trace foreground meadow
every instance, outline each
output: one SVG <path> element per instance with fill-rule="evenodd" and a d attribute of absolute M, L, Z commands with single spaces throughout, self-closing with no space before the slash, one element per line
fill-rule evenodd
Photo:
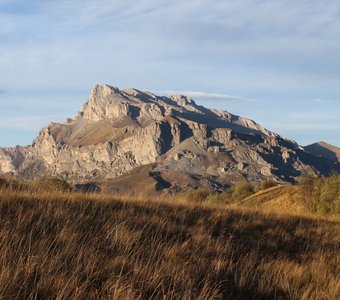
<path fill-rule="evenodd" d="M 307 299 L 340 299 L 339 277 L 340 273 L 340 222 L 323 218 L 271 214 L 243 208 L 216 208 L 197 205 L 186 205 L 144 200 L 136 201 L 70 193 L 33 193 L 2 190 L 0 196 L 0 299 Z"/>

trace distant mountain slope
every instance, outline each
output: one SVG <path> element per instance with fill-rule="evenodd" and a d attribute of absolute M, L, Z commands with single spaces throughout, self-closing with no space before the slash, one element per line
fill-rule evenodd
<path fill-rule="evenodd" d="M 228 184 L 243 180 L 257 182 L 264 178 L 271 177 L 278 181 L 292 181 L 302 174 L 328 174 L 333 171 L 340 172 L 340 164 L 307 153 L 301 146 L 270 131 L 253 121 L 221 110 L 211 110 L 197 104 L 190 98 L 180 95 L 165 97 L 133 89 L 122 90 L 108 85 L 95 85 L 91 92 L 87 101 L 74 119 L 69 119 L 63 124 L 52 123 L 42 130 L 30 147 L 0 148 L 0 174 L 10 173 L 20 177 L 32 179 L 46 174 L 60 176 L 74 183 L 101 182 L 114 179 L 115 185 L 131 178 L 138 183 L 138 170 L 148 174 L 149 178 L 146 184 L 151 188 L 180 190 L 182 184 L 196 187 L 201 185 L 216 189 L 224 189 Z M 152 167 L 149 171 L 139 167 L 148 165 Z"/>
<path fill-rule="evenodd" d="M 316 156 L 319 156 L 327 158 L 336 162 L 340 162 L 340 148 L 334 146 L 322 141 L 304 147 L 307 152 Z"/>

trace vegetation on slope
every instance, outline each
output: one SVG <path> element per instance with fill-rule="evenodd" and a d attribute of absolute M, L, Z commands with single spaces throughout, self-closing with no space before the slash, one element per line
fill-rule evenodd
<path fill-rule="evenodd" d="M 275 182 L 269 179 L 263 181 L 256 187 L 247 182 L 238 182 L 223 193 L 212 193 L 211 191 L 204 189 L 193 190 L 183 193 L 180 197 L 186 201 L 211 204 L 228 205 L 228 204 L 243 205 L 259 208 L 270 207 L 275 210 L 279 210 L 290 211 L 315 213 L 323 215 L 329 215 L 340 216 L 340 175 L 334 174 L 328 177 L 319 177 L 306 176 L 298 178 L 298 183 L 296 186 L 288 185 L 279 185 Z"/>
<path fill-rule="evenodd" d="M 134 202 L 130 200 L 107 198 L 101 195 L 85 195 L 66 192 L 17 192 L 4 187 L 0 193 L 0 299 L 309 299 L 339 299 L 340 295 L 338 280 L 339 272 L 339 255 L 340 223 L 330 220 L 283 215 L 271 215 L 243 209 L 228 209 L 145 201 Z"/>
<path fill-rule="evenodd" d="M 310 211 L 328 214 L 331 213 L 340 214 L 340 175 L 333 174 L 332 176 L 328 177 L 315 178 L 313 177 L 303 177 L 299 178 L 299 192 L 300 190 L 299 198 L 309 209 Z"/>

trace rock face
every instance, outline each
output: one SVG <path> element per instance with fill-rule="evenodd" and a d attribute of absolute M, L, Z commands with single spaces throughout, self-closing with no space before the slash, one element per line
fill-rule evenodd
<path fill-rule="evenodd" d="M 171 188 L 180 185 L 179 178 L 190 178 L 213 187 L 219 188 L 238 180 L 258 181 L 270 177 L 280 181 L 294 181 L 294 178 L 303 174 L 327 174 L 333 171 L 339 172 L 340 165 L 336 162 L 309 154 L 299 145 L 267 130 L 251 120 L 236 116 L 222 110 L 210 110 L 196 104 L 192 99 L 182 96 L 163 97 L 133 89 L 123 90 L 107 85 L 95 85 L 88 98 L 75 119 L 69 119 L 63 124 L 52 123 L 42 130 L 30 147 L 0 148 L 0 174 L 8 173 L 25 178 L 35 178 L 45 174 L 61 176 L 74 183 L 83 183 L 113 179 L 146 165 L 150 165 L 149 175 L 167 184 L 162 187 Z"/>
<path fill-rule="evenodd" d="M 334 146 L 322 141 L 306 146 L 305 149 L 307 152 L 313 155 L 322 157 L 327 158 L 335 162 L 340 162 L 340 148 Z"/>

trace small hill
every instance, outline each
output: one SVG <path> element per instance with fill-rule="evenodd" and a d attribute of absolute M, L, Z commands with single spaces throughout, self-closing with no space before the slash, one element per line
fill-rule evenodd
<path fill-rule="evenodd" d="M 340 162 L 340 148 L 337 147 L 322 141 L 315 143 L 304 147 L 307 152 L 313 155 L 326 158 L 331 160 L 335 162 Z"/>
<path fill-rule="evenodd" d="M 297 187 L 290 185 L 280 185 L 265 190 L 261 190 L 254 194 L 237 203 L 237 206 L 246 206 L 256 208 L 263 210 L 268 210 L 277 212 L 288 213 L 305 213 L 307 210 L 303 204 L 296 201 L 296 196 L 298 192 Z"/>

